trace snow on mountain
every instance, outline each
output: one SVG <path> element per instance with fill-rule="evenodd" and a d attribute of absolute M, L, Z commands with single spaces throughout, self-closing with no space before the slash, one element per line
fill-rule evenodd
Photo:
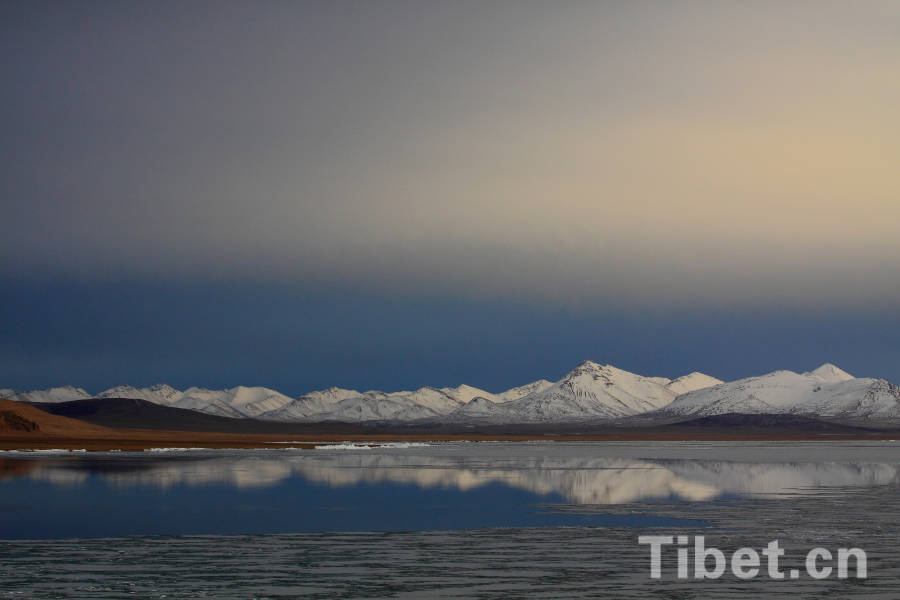
<path fill-rule="evenodd" d="M 826 363 L 811 372 L 804 373 L 804 375 L 815 377 L 826 382 L 832 383 L 851 380 L 855 378 L 845 371 L 830 363 Z"/>
<path fill-rule="evenodd" d="M 723 381 L 696 371 L 689 374 L 668 382 L 664 384 L 668 389 L 679 395 L 721 384 Z"/>
<path fill-rule="evenodd" d="M 279 409 L 293 401 L 291 398 L 274 390 L 262 387 L 248 387 L 241 386 L 225 390 L 211 390 L 194 387 L 187 389 L 178 400 L 171 405 L 176 407 L 200 411 L 221 416 L 238 417 L 257 417 L 265 413 Z"/>
<path fill-rule="evenodd" d="M 332 409 L 336 404 L 344 400 L 361 396 L 359 391 L 332 387 L 325 390 L 311 392 L 303 395 L 280 408 L 261 414 L 260 419 L 283 421 L 300 421 L 307 420 L 311 415 L 325 413 Z"/>
<path fill-rule="evenodd" d="M 542 379 L 531 383 L 515 387 L 500 393 L 494 394 L 481 389 L 466 385 L 461 385 L 456 388 L 441 388 L 441 391 L 455 398 L 464 404 L 466 404 L 477 398 L 496 403 L 502 403 L 519 399 L 533 393 L 544 390 L 552 386 L 552 382 Z"/>
<path fill-rule="evenodd" d="M 140 399 L 147 400 L 149 395 L 144 390 L 128 385 L 120 385 L 106 390 L 96 395 L 96 398 L 117 398 Z"/>
<path fill-rule="evenodd" d="M 148 388 L 136 388 L 132 386 L 124 385 L 111 388 L 102 392 L 95 397 L 100 398 L 117 398 L 140 399 L 163 405 L 171 405 L 178 401 L 182 396 L 182 392 L 171 387 L 165 384 L 158 384 Z"/>
<path fill-rule="evenodd" d="M 531 394 L 543 391 L 553 386 L 552 382 L 542 379 L 530 383 L 512 388 L 499 394 L 495 395 L 499 402 L 505 402 L 519 399 Z"/>
<path fill-rule="evenodd" d="M 464 384 L 453 388 L 422 387 L 413 391 L 386 392 L 376 391 L 361 392 L 334 387 L 314 392 L 292 399 L 274 390 L 262 387 L 237 387 L 226 390 L 215 390 L 193 387 L 183 392 L 162 384 L 147 388 L 119 385 L 96 396 L 103 398 L 132 398 L 226 417 L 305 422 L 333 421 L 352 422 L 379 421 L 425 421 L 432 422 L 469 420 L 507 422 L 562 421 L 615 418 L 649 411 L 669 403 L 680 389 L 692 389 L 719 381 L 696 372 L 672 382 L 667 379 L 642 377 L 613 367 L 586 361 L 559 381 L 552 383 L 543 379 L 496 394 Z M 72 387 L 25 394 L 26 401 L 60 401 L 92 397 L 86 392 Z"/>
<path fill-rule="evenodd" d="M 680 396 L 662 412 L 685 415 L 705 416 L 718 414 L 737 413 L 755 414 L 760 413 L 779 413 L 795 403 L 797 399 L 811 392 L 814 387 L 822 382 L 812 377 L 785 370 L 781 370 L 764 375 L 742 379 L 706 389 L 694 391 Z"/>
<path fill-rule="evenodd" d="M 159 398 L 161 404 L 170 405 L 172 404 L 182 397 L 183 392 L 172 387 L 166 384 L 157 384 L 143 389 L 154 397 Z"/>
<path fill-rule="evenodd" d="M 423 407 L 433 411 L 438 414 L 447 414 L 458 408 L 465 402 L 456 397 L 441 390 L 431 387 L 423 387 L 411 392 L 396 392 L 388 395 L 393 399 L 404 399 L 413 405 Z"/>
<path fill-rule="evenodd" d="M 158 404 L 193 410 L 216 415 L 239 418 L 256 417 L 264 413 L 276 410 L 292 402 L 291 398 L 271 389 L 260 387 L 247 387 L 241 386 L 226 390 L 211 390 L 194 387 L 182 392 L 166 384 L 159 384 L 145 388 L 123 385 L 108 389 L 93 397 L 81 388 L 67 387 L 13 394 L 11 399 L 27 402 L 63 402 L 73 400 L 92 398 L 123 398 L 144 400 Z"/>
<path fill-rule="evenodd" d="M 243 418 L 247 416 L 243 412 L 232 407 L 228 404 L 228 400 L 223 391 L 208 390 L 203 388 L 191 387 L 183 393 L 182 397 L 172 404 L 173 407 L 197 411 L 215 415 L 236 418 Z"/>
<path fill-rule="evenodd" d="M 361 392 L 333 387 L 326 390 L 310 392 L 277 409 L 258 415 L 261 419 L 279 421 L 301 421 L 305 422 L 332 421 L 359 422 L 369 420 L 404 421 L 419 420 L 440 420 L 476 399 L 498 404 L 521 398 L 536 391 L 542 391 L 554 384 L 543 379 L 496 394 L 464 384 L 454 388 L 448 387 L 443 388 L 423 387 L 413 391 L 386 392 L 376 391 Z M 479 413 L 478 405 L 471 410 L 473 414 Z M 464 411 L 460 415 L 469 414 Z"/>
<path fill-rule="evenodd" d="M 541 390 L 553 384 L 543 380 L 496 394 L 464 384 L 454 388 L 448 387 L 443 388 L 423 387 L 413 391 L 386 392 L 376 391 L 361 392 L 333 387 L 326 390 L 311 392 L 278 409 L 260 415 L 261 419 L 283 421 L 326 421 L 405 420 L 438 419 L 453 412 L 479 398 L 492 403 L 498 403 L 520 398 L 535 390 Z"/>
<path fill-rule="evenodd" d="M 317 422 L 322 421 L 360 422 L 369 421 L 439 421 L 472 418 L 480 419 L 489 416 L 501 417 L 509 411 L 495 410 L 484 403 L 498 406 L 548 388 L 553 385 L 543 379 L 535 382 L 496 394 L 463 384 L 454 388 L 443 388 L 423 387 L 413 391 L 390 392 L 368 391 L 363 393 L 337 388 L 307 394 L 280 409 L 261 415 L 260 418 L 268 420 Z"/>
<path fill-rule="evenodd" d="M 705 416 L 731 413 L 752 414 L 788 414 L 851 419 L 900 419 L 900 389 L 883 379 L 854 378 L 836 367 L 827 364 L 814 371 L 801 374 L 783 370 L 756 377 L 751 377 L 684 394 L 658 413 L 662 415 Z"/>
<path fill-rule="evenodd" d="M 358 396 L 346 398 L 333 405 L 325 412 L 311 414 L 302 419 L 306 421 L 331 421 L 358 422 L 374 420 L 395 421 L 407 421 L 427 419 L 435 419 L 452 412 L 465 403 L 442 390 L 429 387 L 423 387 L 411 392 L 407 391 L 388 393 L 376 391 L 370 391 Z M 264 417 L 271 418 L 272 414 Z"/>
<path fill-rule="evenodd" d="M 812 395 L 804 401 L 803 409 L 806 413 L 829 417 L 859 419 L 900 420 L 900 388 L 884 379 L 854 378 L 854 379 L 825 384 L 818 390 L 814 389 Z"/>
<path fill-rule="evenodd" d="M 328 411 L 310 415 L 302 420 L 314 422 L 321 421 L 359 422 L 368 421 L 402 421 L 430 419 L 449 412 L 444 410 L 439 411 L 435 408 L 452 402 L 455 409 L 462 404 L 445 395 L 444 401 L 436 400 L 435 394 L 426 392 L 417 396 L 415 392 L 400 392 L 389 394 L 383 392 L 371 391 L 358 396 L 345 399 L 332 406 Z M 443 393 L 432 388 L 432 392 Z M 418 400 L 425 402 L 419 404 Z"/>
<path fill-rule="evenodd" d="M 78 388 L 71 386 L 63 386 L 14 394 L 9 399 L 22 402 L 49 403 L 57 403 L 91 398 L 92 396 L 82 388 Z"/>
<path fill-rule="evenodd" d="M 267 412 L 278 409 L 292 402 L 293 399 L 277 391 L 263 387 L 249 387 L 239 386 L 225 391 L 232 395 L 229 405 L 239 410 L 248 416 L 254 417 Z"/>
<path fill-rule="evenodd" d="M 530 394 L 518 400 L 506 403 L 502 406 L 508 413 L 503 417 L 510 422 L 529 422 L 538 421 L 553 422 L 592 419 L 612 419 L 639 414 L 660 408 L 670 403 L 676 397 L 676 393 L 655 380 L 628 372 L 609 365 L 601 365 L 592 361 L 585 361 L 551 387 Z"/>
<path fill-rule="evenodd" d="M 423 387 L 413 391 L 390 392 L 349 390 L 335 387 L 302 395 L 295 400 L 267 387 L 237 387 L 226 390 L 212 390 L 194 387 L 182 392 L 162 383 L 145 389 L 122 385 L 102 392 L 97 398 L 133 398 L 227 417 L 306 422 L 331 421 L 357 422 L 374 421 L 480 422 L 511 423 L 543 422 L 547 423 L 613 419 L 646 413 L 662 416 L 696 417 L 732 413 L 758 414 L 763 413 L 790 414 L 839 418 L 900 420 L 900 388 L 884 380 L 854 377 L 830 363 L 803 374 L 783 370 L 726 383 L 697 371 L 673 380 L 660 377 L 646 377 L 586 360 L 556 383 L 540 380 L 496 394 L 466 385 L 443 388 Z M 83 389 L 70 386 L 20 393 L 0 389 L 0 395 L 24 402 L 62 402 L 93 397 Z"/>
<path fill-rule="evenodd" d="M 445 420 L 455 422 L 459 422 L 480 421 L 487 420 L 491 422 L 501 422 L 511 415 L 511 411 L 506 406 L 507 403 L 498 402 L 482 397 L 476 397 L 469 402 L 461 406 L 456 410 L 446 416 Z"/>
<path fill-rule="evenodd" d="M 439 390 L 441 392 L 455 399 L 464 404 L 469 402 L 476 397 L 484 398 L 494 402 L 502 402 L 499 396 L 474 387 L 463 384 L 455 388 L 444 387 Z"/>

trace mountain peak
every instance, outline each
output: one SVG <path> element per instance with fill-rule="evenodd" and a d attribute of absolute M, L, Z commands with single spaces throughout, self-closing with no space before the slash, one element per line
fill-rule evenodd
<path fill-rule="evenodd" d="M 180 391 L 167 384 L 163 383 L 152 385 L 152 386 L 148 388 L 151 391 L 156 392 L 169 393 L 178 392 Z"/>
<path fill-rule="evenodd" d="M 52 403 L 91 398 L 91 395 L 83 389 L 69 385 L 65 386 L 51 388 L 44 390 L 36 390 L 16 394 L 10 399 L 25 402 L 45 402 Z"/>
<path fill-rule="evenodd" d="M 805 374 L 816 377 L 830 383 L 833 382 L 848 381 L 856 378 L 855 377 L 831 363 L 826 363 L 812 371 Z"/>
<path fill-rule="evenodd" d="M 465 404 L 478 397 L 490 400 L 493 402 L 498 402 L 501 400 L 497 396 L 486 391 L 466 384 L 461 384 L 456 387 L 441 387 L 439 391 Z"/>
<path fill-rule="evenodd" d="M 695 371 L 687 375 L 681 376 L 665 385 L 666 387 L 678 395 L 710 387 L 724 383 L 723 381 L 700 372 Z"/>
<path fill-rule="evenodd" d="M 619 372 L 620 373 L 628 373 L 611 365 L 604 365 L 591 360 L 584 360 L 575 367 L 567 376 L 574 376 L 585 373 L 590 373 L 595 374 L 600 373 L 611 374 Z"/>
<path fill-rule="evenodd" d="M 795 415 L 834 419 L 881 419 L 893 423 L 900 421 L 900 389 L 886 381 L 853 377 L 834 365 L 826 364 L 813 371 L 799 374 L 791 371 L 779 371 L 729 382 L 679 396 L 672 404 L 664 408 L 661 414 L 673 415 L 706 416 L 733 413 Z"/>
<path fill-rule="evenodd" d="M 589 369 L 596 370 L 603 369 L 605 366 L 592 360 L 584 360 L 577 365 L 576 369 Z"/>

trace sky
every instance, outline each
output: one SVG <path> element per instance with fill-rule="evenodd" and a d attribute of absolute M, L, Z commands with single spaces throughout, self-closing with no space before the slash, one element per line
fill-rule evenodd
<path fill-rule="evenodd" d="M 900 380 L 900 7 L 894 1 L 690 2 L 370 1 L 81 3 L 0 2 L 2 193 L 0 197 L 0 386 L 23 390 L 71 383 L 95 392 L 120 384 L 222 387 L 263 384 L 292 395 L 330 386 L 390 390 L 469 383 L 494 392 L 540 378 L 557 379 L 585 358 L 648 375 L 674 377 L 696 369 L 727 380 L 779 369 L 810 370 L 827 360 L 857 375 Z"/>

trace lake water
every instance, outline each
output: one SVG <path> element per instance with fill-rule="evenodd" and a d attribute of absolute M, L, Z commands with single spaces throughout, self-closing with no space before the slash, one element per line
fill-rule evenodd
<path fill-rule="evenodd" d="M 0 597 L 32 598 L 207 597 L 227 598 L 514 597 L 805 597 L 900 597 L 900 554 L 896 547 L 900 524 L 900 444 L 892 442 L 776 443 L 449 443 L 363 447 L 347 444 L 316 449 L 198 450 L 133 453 L 0 453 Z M 809 548 L 861 547 L 868 555 L 868 579 L 807 578 L 777 581 L 764 577 L 743 581 L 728 573 L 718 580 L 677 579 L 673 551 L 663 559 L 663 580 L 649 579 L 649 547 L 637 543 L 638 535 L 705 535 L 706 544 L 730 553 L 744 545 L 760 549 L 776 538 L 785 549 L 784 568 L 802 568 Z"/>

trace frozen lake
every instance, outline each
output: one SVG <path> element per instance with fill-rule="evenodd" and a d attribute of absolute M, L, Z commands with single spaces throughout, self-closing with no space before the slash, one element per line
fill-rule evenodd
<path fill-rule="evenodd" d="M 896 549 L 900 442 L 780 443 L 535 443 L 449 443 L 371 447 L 342 446 L 312 450 L 199 450 L 134 453 L 0 453 L 0 597 L 232 597 L 236 598 L 427 597 L 743 597 L 754 595 L 805 597 L 897 597 L 900 593 L 900 553 Z M 861 547 L 869 556 L 869 579 L 775 581 L 763 578 L 742 581 L 728 575 L 716 581 L 677 580 L 672 568 L 660 582 L 649 579 L 649 550 L 636 539 L 639 535 L 705 535 L 706 543 L 730 552 L 745 545 L 760 548 L 776 538 L 786 550 L 785 567 L 801 565 L 808 548 Z"/>

